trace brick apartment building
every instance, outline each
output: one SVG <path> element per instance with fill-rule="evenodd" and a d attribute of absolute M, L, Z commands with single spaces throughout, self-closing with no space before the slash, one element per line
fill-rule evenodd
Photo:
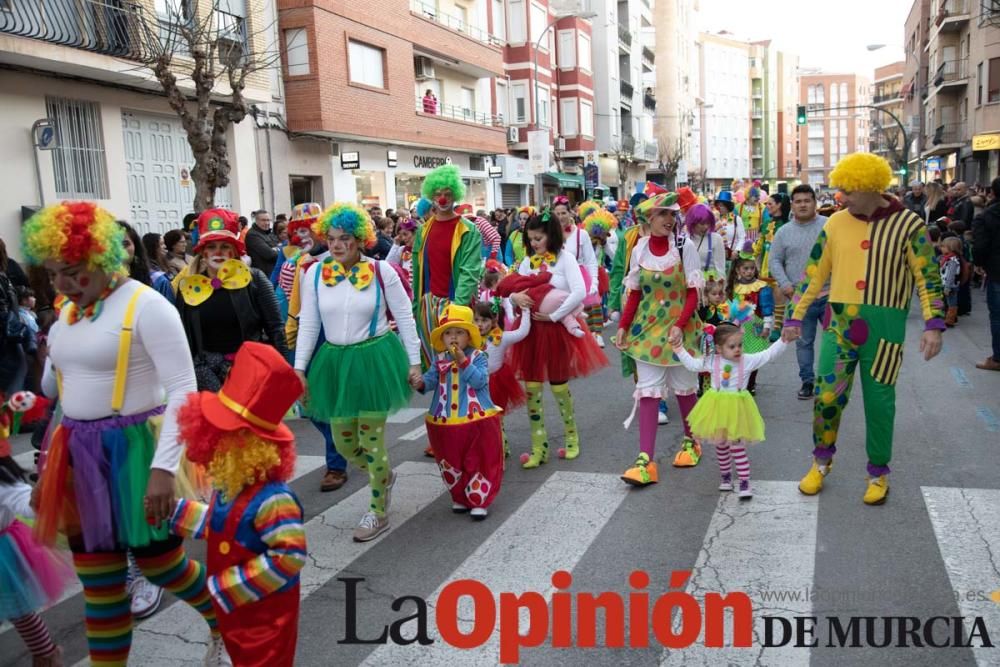
<path fill-rule="evenodd" d="M 855 74 L 814 74 L 800 76 L 800 99 L 807 105 L 807 125 L 800 129 L 800 180 L 815 187 L 825 187 L 829 182 L 829 173 L 841 158 L 853 152 L 869 150 L 869 139 L 870 123 L 868 110 L 848 107 L 870 104 L 870 83 L 867 77 Z"/>

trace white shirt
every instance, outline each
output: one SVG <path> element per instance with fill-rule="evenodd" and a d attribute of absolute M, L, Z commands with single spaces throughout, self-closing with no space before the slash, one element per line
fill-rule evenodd
<path fill-rule="evenodd" d="M 191 354 L 178 311 L 161 295 L 148 287 L 138 298 L 127 374 L 125 398 L 120 414 L 128 416 L 163 406 L 166 395 L 166 411 L 151 467 L 174 473 L 178 466 L 183 447 L 178 440 L 177 411 L 189 394 L 197 389 Z M 94 420 L 111 417 L 111 404 L 117 360 L 118 343 L 126 308 L 133 293 L 144 285 L 129 279 L 105 300 L 102 311 L 96 320 L 84 319 L 71 326 L 60 320 L 53 325 L 49 334 L 49 354 L 43 378 L 43 391 L 49 398 L 57 395 L 55 367 L 61 371 L 63 378 L 63 394 L 60 398 L 63 412 L 69 419 Z"/>
<path fill-rule="evenodd" d="M 301 284 L 302 301 L 294 369 L 305 371 L 316 347 L 321 325 L 327 342 L 340 346 L 353 345 L 369 339 L 370 325 L 374 314 L 378 281 L 377 276 L 372 278 L 372 282 L 365 290 L 359 290 L 347 279 L 332 287 L 324 284 L 320 278 L 317 292 L 316 272 L 321 270 L 322 262 L 315 262 L 307 270 Z M 385 262 L 378 262 L 385 293 L 381 294 L 375 337 L 391 332 L 386 307 L 391 311 L 411 365 L 420 364 L 420 345 L 412 312 L 412 304 L 396 271 Z"/>
<path fill-rule="evenodd" d="M 486 350 L 488 358 L 488 371 L 491 375 L 503 367 L 505 351 L 511 346 L 521 341 L 526 338 L 530 330 L 531 322 L 531 315 L 529 311 L 524 311 L 517 329 L 503 331 L 499 345 L 495 345 L 489 340 L 486 341 Z"/>
<path fill-rule="evenodd" d="M 572 254 L 565 249 L 559 253 L 555 266 L 548 269 L 552 276 L 549 283 L 552 287 L 570 293 L 564 301 L 550 316 L 552 321 L 559 321 L 579 307 L 587 296 L 586 287 L 578 263 Z M 540 270 L 531 268 L 530 257 L 525 257 L 518 268 L 518 273 L 525 276 L 538 274 Z"/>
<path fill-rule="evenodd" d="M 700 289 L 704 287 L 704 275 L 710 247 L 712 252 L 712 264 L 706 268 L 716 271 L 717 279 L 726 280 L 726 250 L 722 237 L 718 234 L 713 232 L 706 236 L 698 237 L 692 235 L 687 238 L 682 249 L 684 265 L 692 276 L 697 276 L 700 280 L 689 281 L 689 285 Z"/>
<path fill-rule="evenodd" d="M 22 481 L 10 485 L 0 484 L 0 531 L 4 530 L 10 526 L 14 519 L 18 516 L 33 518 L 34 512 L 30 506 L 31 487 Z"/>
<path fill-rule="evenodd" d="M 721 227 L 721 234 L 724 238 L 724 244 L 728 250 L 738 252 L 742 251 L 746 240 L 746 234 L 745 227 L 740 217 L 734 214 L 732 221 L 722 223 L 716 227 Z"/>
<path fill-rule="evenodd" d="M 596 294 L 598 287 L 598 263 L 590 237 L 586 232 L 581 232 L 580 228 L 574 225 L 569 235 L 564 231 L 564 242 L 563 249 L 567 251 L 576 259 L 578 264 L 586 268 L 591 278 L 589 294 Z"/>
<path fill-rule="evenodd" d="M 751 373 L 779 356 L 789 346 L 784 341 L 778 340 L 766 350 L 759 353 L 741 355 L 740 361 L 734 362 L 727 360 L 716 354 L 695 359 L 683 348 L 673 350 L 679 359 L 688 370 L 695 372 L 710 372 L 711 386 L 715 390 L 722 392 L 736 392 L 746 388 L 749 382 Z M 727 364 L 731 368 L 727 386 L 722 386 L 723 379 L 722 375 Z"/>

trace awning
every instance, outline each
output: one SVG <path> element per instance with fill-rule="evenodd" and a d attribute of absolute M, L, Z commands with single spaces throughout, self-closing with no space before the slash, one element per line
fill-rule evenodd
<path fill-rule="evenodd" d="M 547 172 L 542 174 L 543 179 L 556 183 L 560 187 L 566 189 L 584 189 L 584 176 L 578 175 L 555 172 Z"/>

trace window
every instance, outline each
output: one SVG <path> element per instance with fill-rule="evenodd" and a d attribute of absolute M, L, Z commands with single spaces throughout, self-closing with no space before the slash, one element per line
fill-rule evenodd
<path fill-rule="evenodd" d="M 527 84 L 523 82 L 512 83 L 510 87 L 510 93 L 513 104 L 512 112 L 513 122 L 516 124 L 524 124 L 528 122 L 527 113 Z"/>
<path fill-rule="evenodd" d="M 560 117 L 563 131 L 562 135 L 566 137 L 573 137 L 578 135 L 577 108 L 577 98 L 565 99 L 560 100 Z"/>
<path fill-rule="evenodd" d="M 493 34 L 502 42 L 506 42 L 506 19 L 504 13 L 504 0 L 493 0 L 492 7 L 493 5 Z"/>
<path fill-rule="evenodd" d="M 62 98 L 46 97 L 47 116 L 55 121 L 57 147 L 52 151 L 56 193 L 58 197 L 99 199 L 107 199 L 109 195 L 107 183 L 106 162 L 99 106 L 95 103 Z"/>
<path fill-rule="evenodd" d="M 822 138 L 813 138 L 808 140 L 808 150 L 810 155 L 815 155 L 817 154 L 822 155 L 824 152 L 824 142 Z"/>
<path fill-rule="evenodd" d="M 560 30 L 558 33 L 558 46 L 557 51 L 559 68 L 563 69 L 574 69 L 576 66 L 576 43 L 574 30 Z"/>
<path fill-rule="evenodd" d="M 351 82 L 358 83 L 378 88 L 384 88 L 384 50 L 358 41 L 349 40 L 349 74 Z"/>
<path fill-rule="evenodd" d="M 506 121 L 510 116 L 508 90 L 507 84 L 498 79 L 496 81 L 496 102 L 497 114 L 501 124 L 506 124 Z"/>
<path fill-rule="evenodd" d="M 465 31 L 466 27 L 468 24 L 468 9 L 464 6 L 456 4 L 455 9 L 458 21 L 458 31 Z"/>
<path fill-rule="evenodd" d="M 508 0 L 508 16 L 509 38 L 511 44 L 523 44 L 526 40 L 526 23 L 525 4 L 524 0 Z"/>
<path fill-rule="evenodd" d="M 548 88 L 540 85 L 536 88 L 538 97 L 537 102 L 537 122 L 540 127 L 550 128 L 549 122 L 550 118 L 549 110 L 550 108 L 550 97 Z"/>
<path fill-rule="evenodd" d="M 475 116 L 475 90 L 471 88 L 462 87 L 461 92 L 462 107 L 465 120 L 473 120 Z"/>
<path fill-rule="evenodd" d="M 531 4 L 530 11 L 530 27 L 531 43 L 538 44 L 548 24 L 547 19 L 547 10 L 537 4 Z M 548 50 L 547 42 L 540 45 L 543 50 Z"/>
<path fill-rule="evenodd" d="M 580 100 L 580 130 L 582 135 L 589 137 L 594 137 L 593 124 L 593 106 L 592 102 Z"/>
<path fill-rule="evenodd" d="M 591 40 L 589 36 L 582 33 L 578 33 L 578 45 L 577 43 L 579 67 L 588 72 L 592 71 L 592 61 Z"/>
<path fill-rule="evenodd" d="M 838 92 L 838 86 L 832 83 L 830 91 L 830 106 L 835 109 L 840 106 L 841 101 Z M 833 114 L 838 114 L 840 111 L 834 111 Z"/>
<path fill-rule="evenodd" d="M 982 104 L 983 98 L 983 64 L 981 61 L 977 66 L 977 106 Z"/>
<path fill-rule="evenodd" d="M 987 103 L 991 103 L 1000 102 L 1000 58 L 991 58 L 988 63 L 988 68 Z"/>
<path fill-rule="evenodd" d="M 850 101 L 847 90 L 847 83 L 839 83 L 840 91 L 841 104 L 845 106 L 849 105 Z M 862 89 L 859 85 L 859 98 L 861 94 Z M 843 115 L 847 115 L 847 111 L 845 110 L 841 112 Z"/>
<path fill-rule="evenodd" d="M 289 76 L 306 75 L 310 73 L 309 55 L 308 48 L 308 36 L 305 28 L 285 29 L 285 39 L 287 72 Z"/>

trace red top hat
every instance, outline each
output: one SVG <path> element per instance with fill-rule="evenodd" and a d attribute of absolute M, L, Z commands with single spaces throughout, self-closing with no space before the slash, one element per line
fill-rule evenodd
<path fill-rule="evenodd" d="M 263 438 L 276 441 L 292 441 L 294 437 L 291 430 L 281 421 L 293 404 L 303 394 L 303 385 L 293 369 L 275 348 L 269 345 L 253 342 L 245 342 L 237 352 L 228 378 L 218 393 L 200 392 L 201 410 L 206 420 L 220 430 L 231 431 L 247 428 Z"/>
<path fill-rule="evenodd" d="M 455 213 L 459 215 L 471 215 L 473 212 L 473 208 L 471 204 L 460 204 L 454 208 Z"/>
<path fill-rule="evenodd" d="M 697 197 L 690 187 L 684 187 L 678 188 L 677 192 L 678 198 L 677 202 L 681 209 L 681 211 L 686 213 L 690 208 L 698 202 Z"/>
<path fill-rule="evenodd" d="M 245 246 L 243 241 L 240 237 L 238 218 L 234 212 L 226 209 L 217 208 L 203 211 L 197 219 L 198 231 L 198 242 L 193 251 L 198 252 L 208 243 L 216 241 L 223 241 L 234 245 L 239 256 L 245 254 Z"/>

